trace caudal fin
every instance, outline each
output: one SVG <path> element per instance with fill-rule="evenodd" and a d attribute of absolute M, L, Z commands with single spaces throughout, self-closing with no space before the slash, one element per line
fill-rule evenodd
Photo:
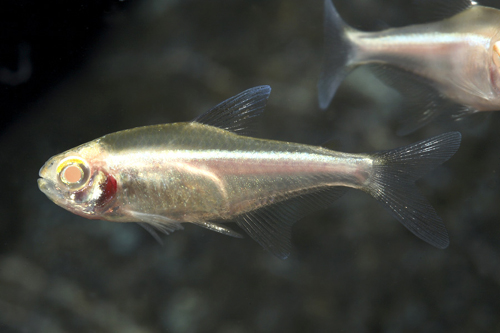
<path fill-rule="evenodd" d="M 416 236 L 436 247 L 443 249 L 449 245 L 449 238 L 446 228 L 434 209 L 418 191 L 414 183 L 418 179 L 453 156 L 460 146 L 461 136 L 460 132 L 449 132 L 426 140 L 392 150 L 379 152 L 372 155 L 374 159 L 373 174 L 369 183 L 365 190 L 378 200 L 397 219 Z"/>
<path fill-rule="evenodd" d="M 346 29 L 351 29 L 343 21 L 332 4 L 331 0 L 324 0 L 324 57 L 322 70 L 318 84 L 319 102 L 320 109 L 326 109 L 329 105 L 335 94 L 337 89 L 351 68 L 348 64 L 353 56 L 352 46 L 346 34 Z"/>

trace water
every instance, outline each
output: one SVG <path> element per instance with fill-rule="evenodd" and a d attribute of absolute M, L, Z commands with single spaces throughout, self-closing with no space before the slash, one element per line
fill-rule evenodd
<path fill-rule="evenodd" d="M 15 15 L 36 12 L 33 20 L 41 24 L 20 28 L 7 19 L 14 40 L 2 64 L 15 71 L 18 49 L 14 42 L 23 42 L 19 29 L 28 34 L 33 74 L 25 84 L 1 86 L 2 107 L 7 114 L 0 139 L 1 176 L 0 207 L 0 329 L 6 332 L 330 332 L 397 332 L 494 331 L 499 329 L 500 281 L 499 176 L 500 114 L 492 114 L 484 120 L 465 120 L 462 124 L 434 123 L 405 138 L 395 134 L 402 111 L 398 94 L 383 85 L 365 69 L 356 70 L 342 85 L 327 112 L 317 110 L 316 87 L 322 52 L 322 2 L 297 0 L 211 0 L 145 0 L 132 3 L 107 1 L 102 7 L 91 6 L 58 8 L 57 15 L 68 15 L 68 21 L 47 18 L 30 7 L 16 7 Z M 393 148 L 451 130 L 461 130 L 464 142 L 455 157 L 417 183 L 449 229 L 451 246 L 441 251 L 415 238 L 369 196 L 353 190 L 327 209 L 303 218 L 293 229 L 293 252 L 286 262 L 275 258 L 250 239 L 233 239 L 192 225 L 165 238 L 163 247 L 137 225 L 85 220 L 54 205 L 37 189 L 38 170 L 50 156 L 107 133 L 136 126 L 189 120 L 225 99 L 250 87 L 268 83 L 273 89 L 263 121 L 260 137 L 329 146 L 347 152 L 363 152 Z M 408 1 L 370 0 L 334 1 L 341 15 L 356 28 L 371 29 L 415 23 L 414 11 Z M 62 30 L 68 32 L 62 44 L 48 37 L 61 35 Z"/>

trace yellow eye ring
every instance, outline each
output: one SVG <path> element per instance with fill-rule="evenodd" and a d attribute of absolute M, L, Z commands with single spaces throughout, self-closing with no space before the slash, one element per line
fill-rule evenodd
<path fill-rule="evenodd" d="M 73 190 L 78 189 L 82 187 L 87 183 L 89 176 L 89 170 L 88 166 L 85 161 L 80 158 L 76 157 L 69 157 L 62 160 L 59 164 L 56 170 L 59 178 L 62 183 L 68 186 Z"/>

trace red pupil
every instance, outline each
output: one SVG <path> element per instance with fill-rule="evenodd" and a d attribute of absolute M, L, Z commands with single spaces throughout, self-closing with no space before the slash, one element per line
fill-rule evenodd
<path fill-rule="evenodd" d="M 81 169 L 76 166 L 72 165 L 67 167 L 64 172 L 64 177 L 67 181 L 71 183 L 75 183 L 81 180 L 82 175 L 81 174 Z"/>

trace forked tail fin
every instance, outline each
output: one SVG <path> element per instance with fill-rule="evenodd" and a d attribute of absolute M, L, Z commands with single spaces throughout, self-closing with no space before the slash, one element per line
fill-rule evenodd
<path fill-rule="evenodd" d="M 355 66 L 350 66 L 350 62 L 353 57 L 353 48 L 349 39 L 346 33 L 346 29 L 351 29 L 342 19 L 337 12 L 330 0 L 324 0 L 324 54 L 322 70 L 318 84 L 318 91 L 319 105 L 321 109 L 326 109 L 329 105 L 335 94 L 337 89 L 347 74 Z"/>
<path fill-rule="evenodd" d="M 416 236 L 436 247 L 443 249 L 449 245 L 449 238 L 446 228 L 434 209 L 418 191 L 414 183 L 418 179 L 453 156 L 460 146 L 461 136 L 460 132 L 450 132 L 425 140 L 392 150 L 379 152 L 371 155 L 374 159 L 373 172 L 369 183 L 364 190 L 377 199 L 397 219 Z"/>

